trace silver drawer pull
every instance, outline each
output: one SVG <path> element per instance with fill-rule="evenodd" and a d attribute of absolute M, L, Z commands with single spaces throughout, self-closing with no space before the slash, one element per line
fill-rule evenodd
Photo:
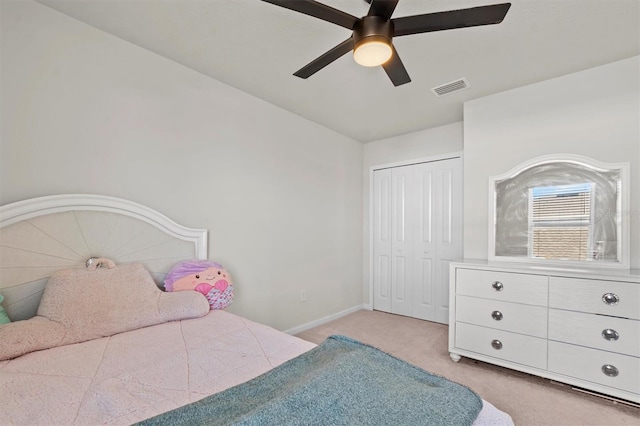
<path fill-rule="evenodd" d="M 616 305 L 618 304 L 620 300 L 619 296 L 614 293 L 607 293 L 602 296 L 602 300 L 605 304 L 610 305 Z"/>
<path fill-rule="evenodd" d="M 493 289 L 497 291 L 502 291 L 504 287 L 502 283 L 499 281 L 494 281 L 492 284 Z"/>
<path fill-rule="evenodd" d="M 601 334 L 604 339 L 610 341 L 615 341 L 619 339 L 619 334 L 616 330 L 610 329 L 604 329 Z"/>
<path fill-rule="evenodd" d="M 496 310 L 492 312 L 491 315 L 494 320 L 498 321 L 502 320 L 503 316 L 503 314 L 499 311 Z"/>
<path fill-rule="evenodd" d="M 491 341 L 491 346 L 495 349 L 499 350 L 502 349 L 503 344 L 502 343 L 500 340 L 495 339 Z"/>
<path fill-rule="evenodd" d="M 608 364 L 604 365 L 603 365 L 601 369 L 603 373 L 607 376 L 611 377 L 615 377 L 619 375 L 619 371 L 615 366 Z"/>

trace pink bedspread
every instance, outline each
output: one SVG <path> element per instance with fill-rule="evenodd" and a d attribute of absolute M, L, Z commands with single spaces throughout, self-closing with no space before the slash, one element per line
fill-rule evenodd
<path fill-rule="evenodd" d="M 314 344 L 224 311 L 211 311 L 206 317 L 165 323 L 91 341 L 34 352 L 12 360 L 0 362 L 0 425 L 65 425 L 130 424 L 195 401 L 251 379 L 292 358 L 313 348 Z M 508 415 L 484 401 L 484 407 L 473 426 L 513 425 Z"/>
<path fill-rule="evenodd" d="M 248 380 L 316 346 L 310 343 L 224 311 L 212 311 L 203 318 L 170 322 L 86 342 L 32 353 L 12 360 L 0 362 L 0 423 L 29 425 L 110 424 L 130 424 L 202 398 Z"/>

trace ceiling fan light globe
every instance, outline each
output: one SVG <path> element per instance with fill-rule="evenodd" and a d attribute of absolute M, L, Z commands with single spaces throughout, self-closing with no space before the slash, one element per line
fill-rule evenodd
<path fill-rule="evenodd" d="M 354 60 L 360 65 L 368 67 L 372 67 L 382 65 L 390 59 L 392 55 L 392 50 L 390 44 L 380 40 L 373 40 L 369 41 L 365 41 L 354 48 Z"/>

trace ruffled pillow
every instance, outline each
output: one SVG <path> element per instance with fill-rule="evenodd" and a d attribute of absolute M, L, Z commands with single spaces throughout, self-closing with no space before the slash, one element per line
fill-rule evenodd
<path fill-rule="evenodd" d="M 168 321 L 200 317 L 210 312 L 207 299 L 197 292 L 187 292 L 165 293 L 158 288 L 150 275 L 140 263 L 93 270 L 65 270 L 57 272 L 50 277 L 41 300 L 36 317 L 0 326 L 0 360 L 10 359 L 30 352 L 107 336 Z"/>

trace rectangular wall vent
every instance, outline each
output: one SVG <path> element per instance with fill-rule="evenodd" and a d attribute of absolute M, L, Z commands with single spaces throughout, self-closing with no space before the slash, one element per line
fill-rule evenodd
<path fill-rule="evenodd" d="M 470 85 L 466 78 L 462 78 L 442 85 L 431 89 L 434 94 L 439 97 L 468 88 Z"/>

